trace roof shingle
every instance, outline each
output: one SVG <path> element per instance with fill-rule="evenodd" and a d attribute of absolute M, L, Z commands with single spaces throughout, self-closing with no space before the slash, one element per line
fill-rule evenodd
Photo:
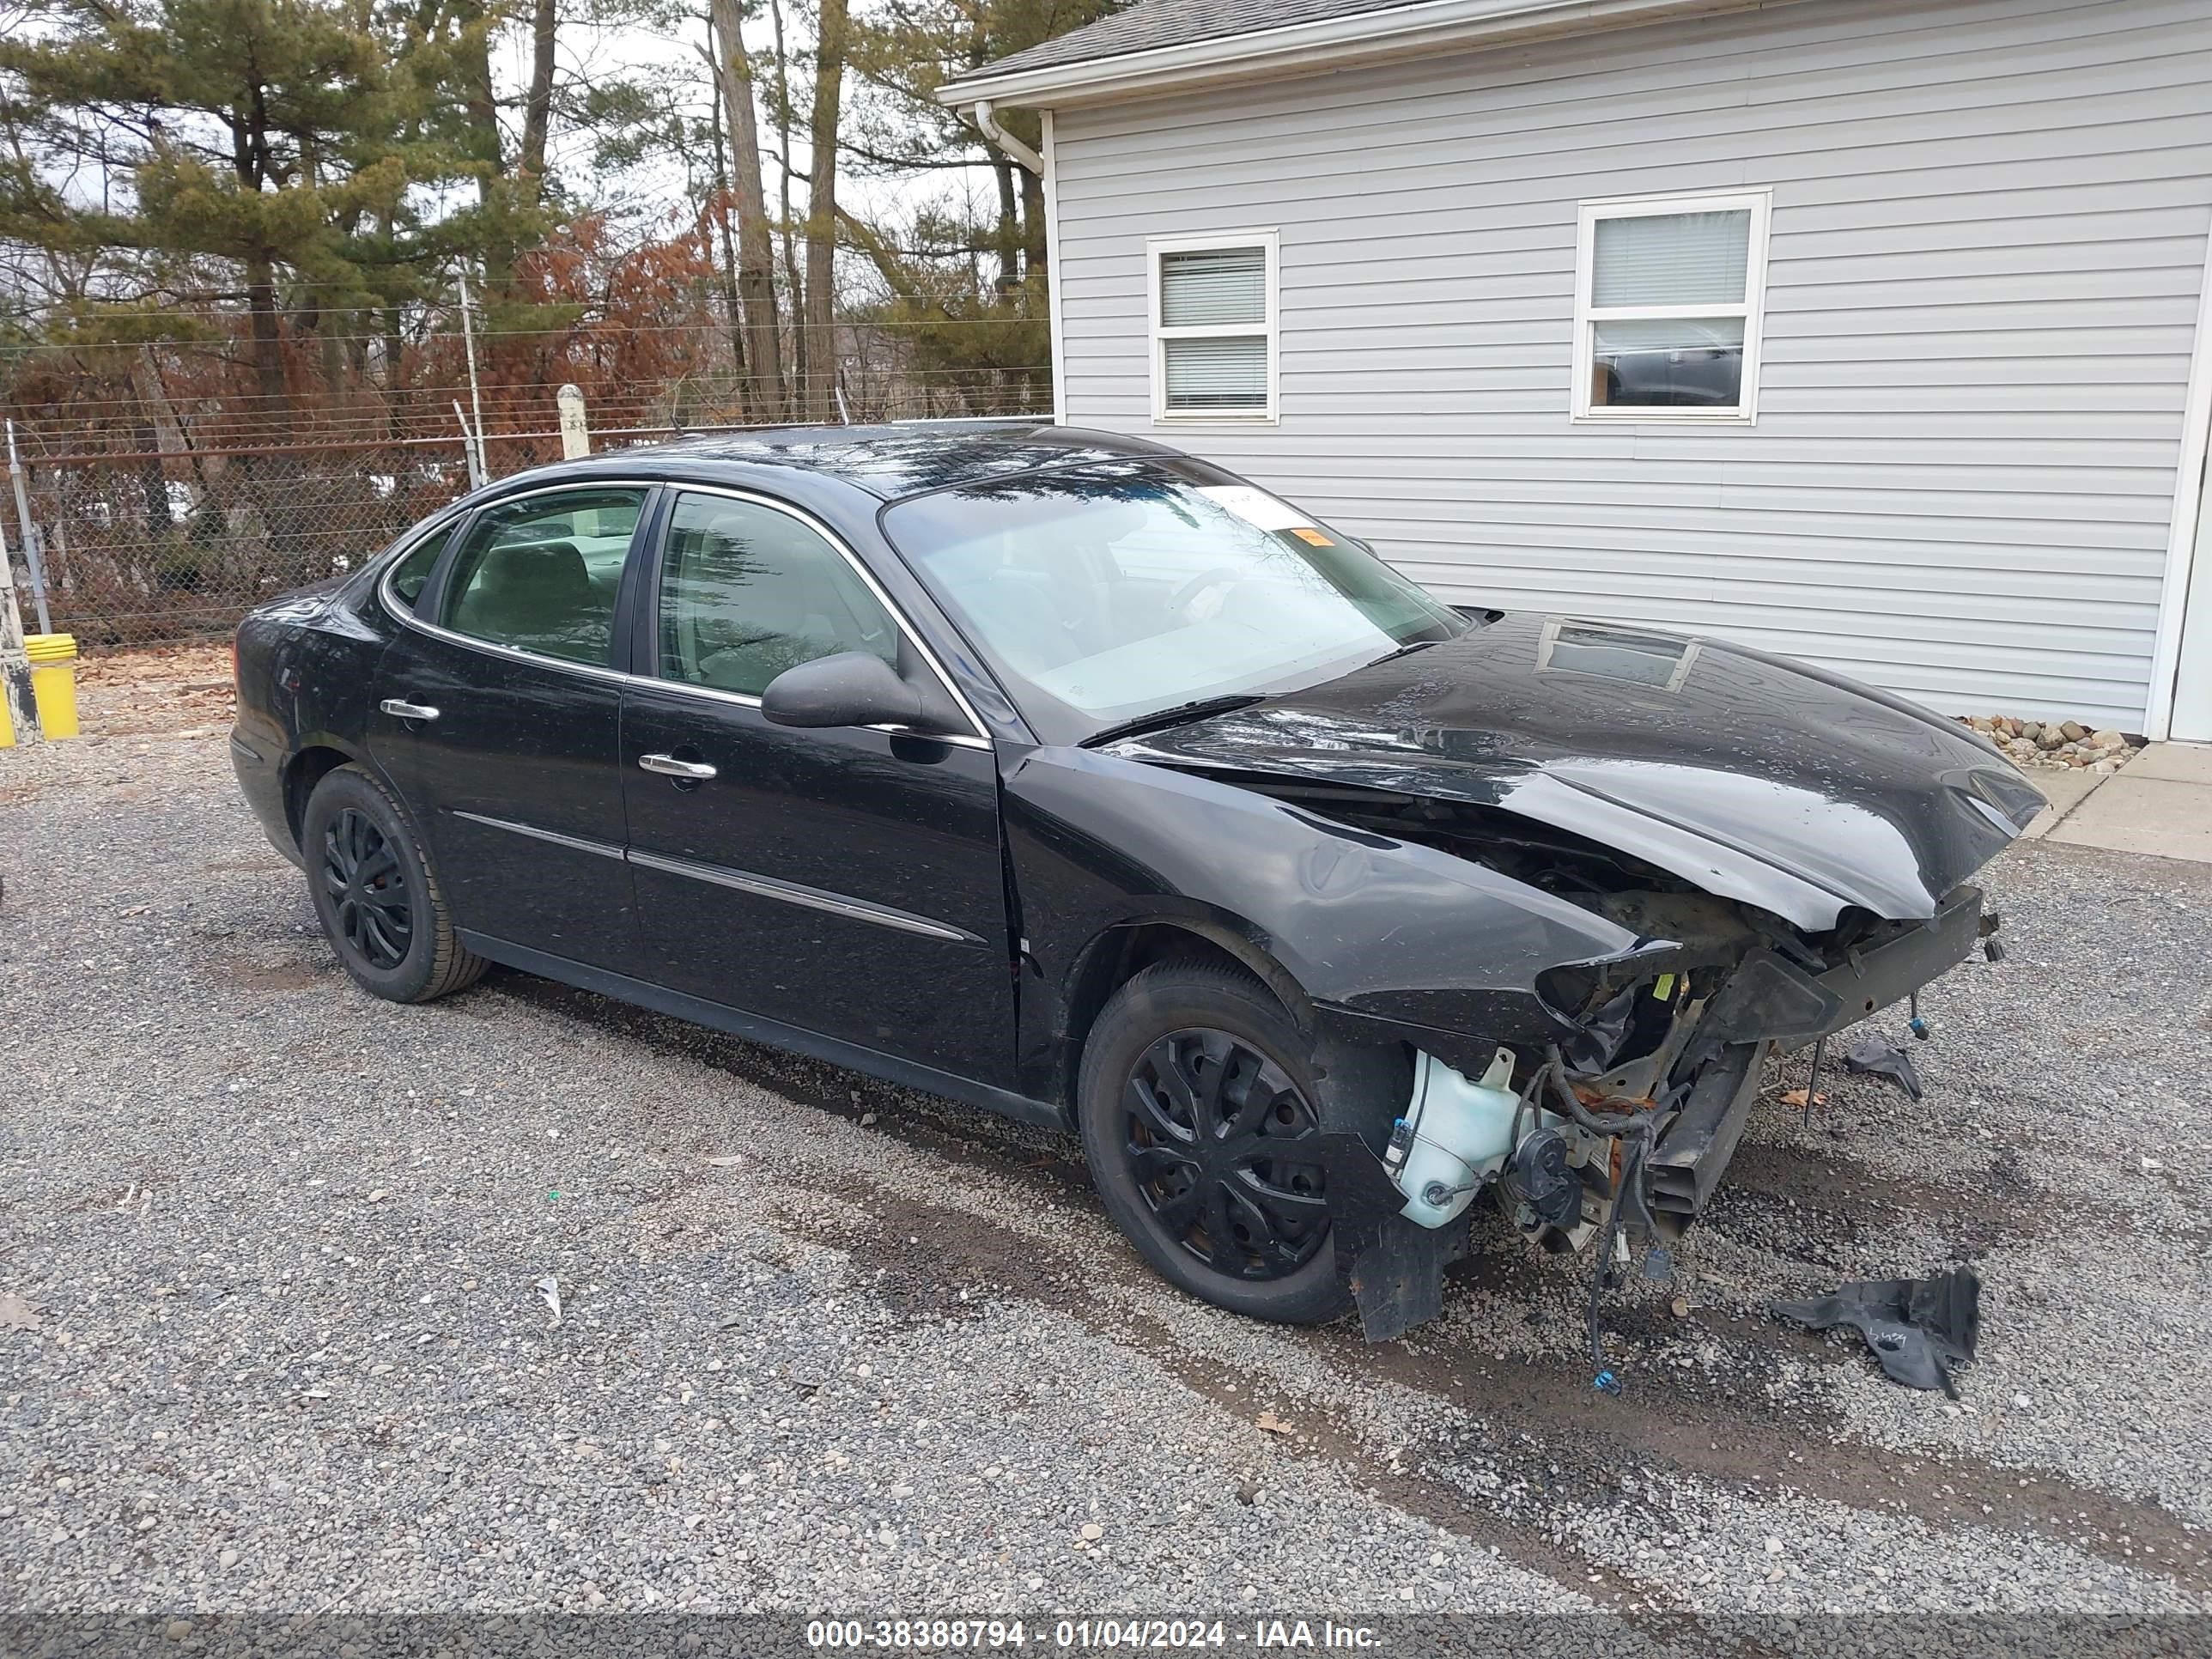
<path fill-rule="evenodd" d="M 1128 9 L 984 65 L 962 79 L 1051 67 L 1241 35 L 1259 31 L 1422 3 L 1422 0 L 1140 0 Z"/>

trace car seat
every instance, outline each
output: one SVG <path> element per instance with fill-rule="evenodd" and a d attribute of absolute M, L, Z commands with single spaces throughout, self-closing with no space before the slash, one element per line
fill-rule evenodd
<path fill-rule="evenodd" d="M 569 541 L 542 541 L 496 546 L 487 550 L 455 605 L 450 625 L 463 633 L 572 660 L 604 660 L 611 640 L 611 617 L 605 602 L 592 582 L 580 551 Z"/>

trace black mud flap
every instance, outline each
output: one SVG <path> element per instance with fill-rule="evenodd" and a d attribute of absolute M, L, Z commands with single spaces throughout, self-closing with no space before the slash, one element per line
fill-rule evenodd
<path fill-rule="evenodd" d="M 1917 1390 L 1940 1389 L 1954 1401 L 1960 1397 L 1952 1367 L 1973 1359 L 1978 1340 L 1981 1280 L 1972 1269 L 1962 1267 L 1921 1279 L 1848 1282 L 1829 1296 L 1802 1301 L 1777 1301 L 1770 1305 L 1777 1316 L 1819 1331 L 1845 1324 L 1860 1331 L 1887 1376 Z"/>
<path fill-rule="evenodd" d="M 1442 1228 L 1431 1229 L 1412 1222 L 1400 1213 L 1407 1201 L 1376 1156 L 1357 1135 L 1322 1135 L 1321 1144 L 1338 1275 L 1355 1299 L 1366 1340 L 1391 1341 L 1442 1312 L 1443 1268 L 1466 1253 L 1469 1218 L 1464 1214 Z"/>

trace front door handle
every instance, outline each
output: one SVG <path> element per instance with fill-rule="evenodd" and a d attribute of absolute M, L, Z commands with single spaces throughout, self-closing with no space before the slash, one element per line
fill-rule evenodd
<path fill-rule="evenodd" d="M 701 781 L 712 780 L 717 776 L 717 769 L 712 763 L 684 760 L 665 753 L 649 753 L 640 756 L 638 763 L 643 770 L 685 781 Z"/>
<path fill-rule="evenodd" d="M 400 698 L 391 698 L 381 701 L 379 706 L 382 712 L 403 720 L 434 721 L 440 718 L 440 710 L 434 707 L 414 703 Z"/>

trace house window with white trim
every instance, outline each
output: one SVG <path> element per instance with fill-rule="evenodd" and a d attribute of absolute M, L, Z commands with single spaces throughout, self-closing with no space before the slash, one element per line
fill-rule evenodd
<path fill-rule="evenodd" d="M 1763 191 L 1583 203 L 1579 213 L 1573 414 L 1577 420 L 1749 423 L 1755 417 L 1770 195 Z"/>
<path fill-rule="evenodd" d="M 1278 237 L 1273 230 L 1150 240 L 1147 244 L 1152 355 L 1152 374 L 1154 418 L 1161 422 L 1273 420 L 1277 410 L 1277 294 Z"/>

